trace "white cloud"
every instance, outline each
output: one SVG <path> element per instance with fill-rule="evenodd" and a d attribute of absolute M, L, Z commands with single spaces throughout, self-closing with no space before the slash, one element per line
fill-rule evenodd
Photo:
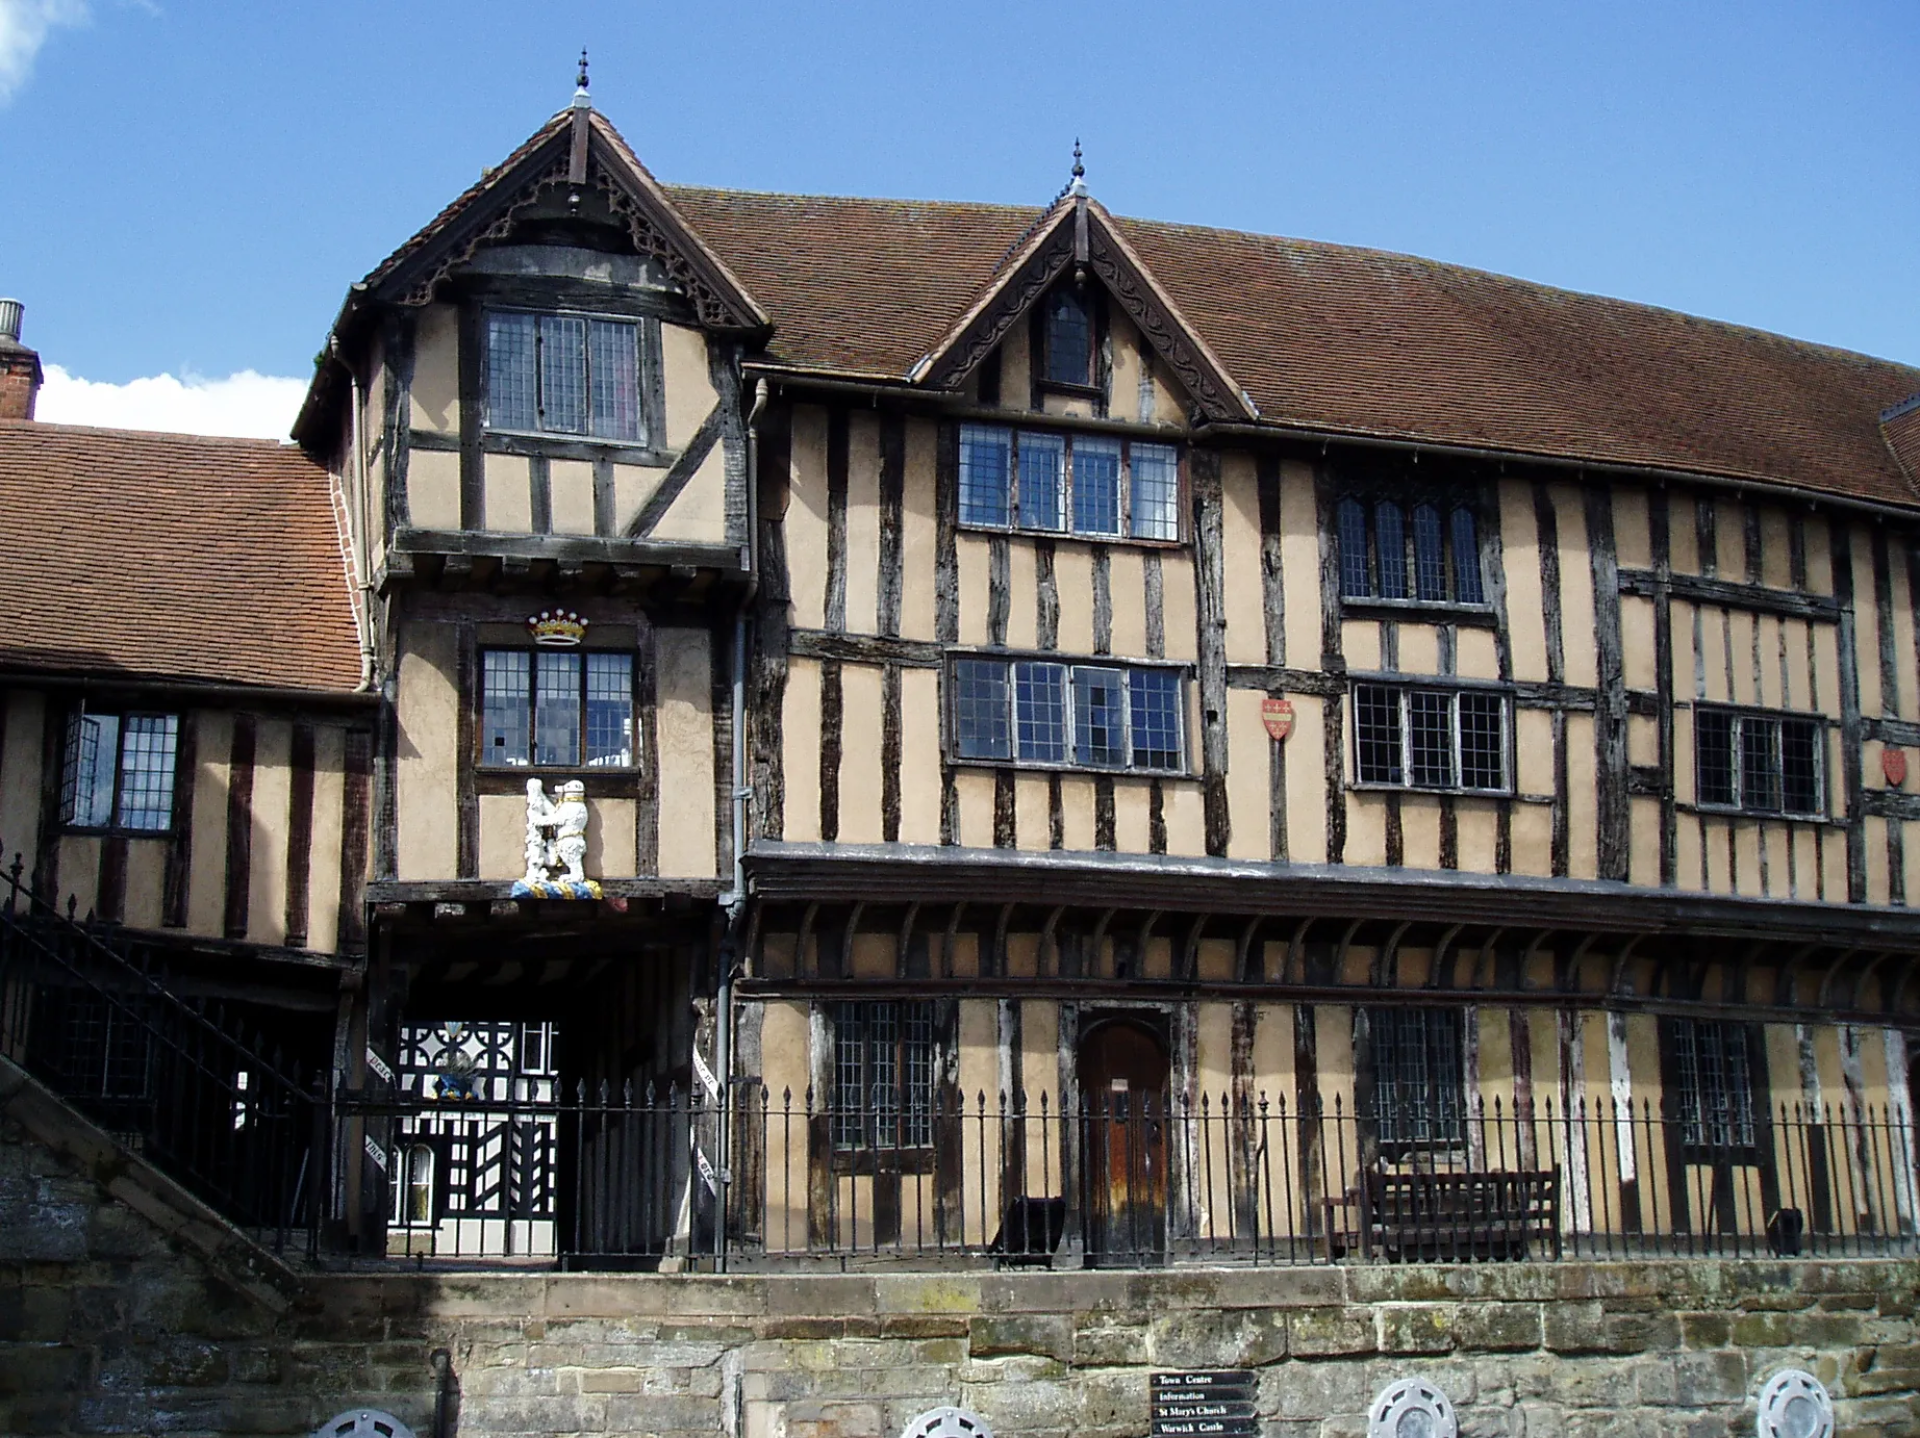
<path fill-rule="evenodd" d="M 84 24 L 90 17 L 86 0 L 0 0 L 0 104 L 4 104 L 27 79 L 38 53 L 52 28 Z"/>
<path fill-rule="evenodd" d="M 308 386 L 305 380 L 242 371 L 224 378 L 168 374 L 139 378 L 120 384 L 92 381 L 72 375 L 58 365 L 48 365 L 36 407 L 36 418 L 45 422 L 211 435 L 286 439 Z"/>

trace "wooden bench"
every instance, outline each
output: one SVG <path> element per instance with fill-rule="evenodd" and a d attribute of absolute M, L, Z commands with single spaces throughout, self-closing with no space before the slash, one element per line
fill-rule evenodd
<path fill-rule="evenodd" d="M 1561 1256 L 1559 1213 L 1560 1175 L 1558 1166 L 1547 1170 L 1495 1172 L 1473 1171 L 1412 1172 L 1362 1171 L 1345 1193 L 1324 1200 L 1329 1260 L 1357 1251 L 1364 1259 L 1446 1262 Z"/>

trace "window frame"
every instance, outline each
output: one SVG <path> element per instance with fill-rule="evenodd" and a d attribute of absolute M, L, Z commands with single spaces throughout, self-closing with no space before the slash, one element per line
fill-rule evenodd
<path fill-rule="evenodd" d="M 1764 1045 L 1757 1042 L 1752 1025 L 1734 1020 L 1672 1016 L 1662 1019 L 1660 1037 L 1664 1062 L 1664 1113 L 1673 1126 L 1671 1135 L 1684 1163 L 1723 1162 L 1750 1165 L 1759 1161 L 1763 1135 L 1769 1118 Z M 1717 1066 L 1706 1063 L 1708 1045 L 1702 1041 L 1712 1033 L 1720 1049 Z M 1745 1094 L 1736 1094 L 1732 1085 L 1744 1077 Z M 1726 1142 L 1714 1141 L 1716 1127 L 1725 1131 Z M 1731 1054 L 1736 1045 L 1739 1050 L 1737 1062 Z"/>
<path fill-rule="evenodd" d="M 1787 822 L 1821 822 L 1831 819 L 1830 734 L 1835 725 L 1827 716 L 1810 712 L 1695 701 L 1691 706 L 1694 767 L 1693 807 L 1701 813 Z M 1747 770 L 1744 742 L 1747 720 L 1761 720 L 1781 725 L 1773 757 L 1777 762 L 1771 772 L 1782 799 L 1779 808 L 1749 807 L 1743 796 Z M 1729 741 L 1731 804 L 1702 799 L 1701 715 L 1725 716 L 1730 720 Z M 1810 725 L 1813 735 L 1815 803 L 1812 809 L 1787 808 L 1784 743 L 1786 722 Z"/>
<path fill-rule="evenodd" d="M 582 444 L 610 450 L 665 452 L 662 348 L 657 317 L 559 302 L 552 305 L 482 298 L 475 303 L 481 431 L 485 435 L 556 444 Z M 552 318 L 579 319 L 590 326 L 595 321 L 631 327 L 635 334 L 636 367 L 634 405 L 641 434 L 627 437 L 597 435 L 593 432 L 591 342 L 587 341 L 582 380 L 587 426 L 584 430 L 546 428 L 539 426 L 541 369 L 537 341 L 533 359 L 536 426 L 525 428 L 496 422 L 493 412 L 491 317 L 497 314 L 529 315 L 538 320 Z"/>
<path fill-rule="evenodd" d="M 1395 613 L 1436 613 L 1487 618 L 1494 615 L 1484 542 L 1486 529 L 1482 506 L 1471 498 L 1453 494 L 1388 492 L 1366 488 L 1347 488 L 1334 495 L 1328 522 L 1335 553 L 1334 574 L 1342 611 Z M 1438 562 L 1446 593 L 1442 598 L 1420 598 L 1421 560 L 1418 511 L 1423 508 L 1434 510 L 1440 547 Z M 1379 511 L 1385 506 L 1397 511 L 1401 554 L 1400 571 L 1403 593 L 1398 596 L 1380 594 L 1382 571 L 1379 546 Z M 1346 507 L 1350 503 L 1359 507 L 1365 548 L 1364 562 L 1368 593 L 1349 594 Z M 1473 564 L 1479 575 L 1480 599 L 1459 599 L 1461 569 L 1456 516 L 1462 512 L 1473 522 L 1475 537 Z"/>
<path fill-rule="evenodd" d="M 955 522 L 960 531 L 1041 536 L 1096 543 L 1175 548 L 1188 544 L 1187 504 L 1189 492 L 1188 447 L 1171 439 L 1104 429 L 1076 429 L 1069 426 L 1030 425 L 968 420 L 954 427 Z M 968 430 L 998 431 L 1007 436 L 1006 519 L 1004 523 L 967 518 L 962 472 Z M 1116 487 L 1116 531 L 1075 528 L 1075 441 L 1117 445 L 1120 453 Z M 1136 476 L 1133 451 L 1138 444 L 1171 451 L 1173 466 L 1173 536 L 1135 534 Z M 1026 434 L 1061 443 L 1061 458 L 1055 508 L 1061 523 L 1053 526 L 1024 523 L 1021 510 L 1020 439 Z"/>
<path fill-rule="evenodd" d="M 490 777 L 505 775 L 536 777 L 554 776 L 586 779 L 598 776 L 634 777 L 642 772 L 644 760 L 641 653 L 622 645 L 542 646 L 531 643 L 483 643 L 475 647 L 473 663 L 474 690 L 471 701 L 475 771 Z M 580 656 L 578 739 L 580 762 L 569 765 L 544 765 L 533 762 L 537 741 L 538 655 L 565 654 Z M 527 708 L 528 762 L 521 764 L 492 762 L 488 757 L 486 656 L 491 653 L 515 653 L 528 655 L 526 704 Z M 615 654 L 628 660 L 629 762 L 625 764 L 591 763 L 586 760 L 588 749 L 590 666 L 587 655 Z"/>
<path fill-rule="evenodd" d="M 1362 673 L 1349 676 L 1347 720 L 1352 737 L 1349 746 L 1349 786 L 1358 791 L 1447 794 L 1461 797 L 1510 798 L 1515 794 L 1515 729 L 1513 689 L 1501 684 L 1457 680 L 1451 676 L 1418 676 Z M 1503 784 L 1497 788 L 1467 786 L 1461 782 L 1464 771 L 1460 701 L 1465 694 L 1491 697 L 1499 703 L 1501 723 L 1500 759 Z M 1362 778 L 1360 692 L 1364 688 L 1394 690 L 1398 711 L 1401 779 L 1397 781 Z M 1445 785 L 1414 782 L 1412 700 L 1414 693 L 1441 694 L 1448 700 L 1449 751 L 1453 782 Z"/>
<path fill-rule="evenodd" d="M 943 1063 L 940 1011 L 936 999 L 834 999 L 828 1013 L 832 1028 L 831 1083 L 828 1103 L 827 1146 L 835 1167 L 843 1171 L 870 1170 L 881 1165 L 894 1170 L 930 1166 L 938 1140 Z M 893 1026 L 891 1063 L 895 1079 L 892 1092 L 896 1104 L 890 1110 L 864 1101 L 856 1107 L 843 1101 L 843 1083 L 850 1014 L 858 1014 L 859 1071 L 864 1077 L 873 1071 L 872 1057 L 878 1050 L 872 1031 L 876 1018 L 884 1010 Z M 918 1109 L 909 1097 L 915 1086 L 914 1067 L 915 1051 L 920 1045 L 925 1084 Z M 896 1127 L 893 1135 L 881 1135 L 877 1121 L 869 1134 L 864 1119 L 890 1116 Z M 870 1081 L 862 1086 L 871 1093 L 873 1086 Z M 923 1035 L 913 1032 L 924 1025 Z"/>
<path fill-rule="evenodd" d="M 1373 1089 L 1372 1112 L 1362 1117 L 1371 1123 L 1382 1156 L 1396 1162 L 1418 1154 L 1456 1153 L 1467 1149 L 1470 1118 L 1465 1059 L 1466 1013 L 1456 1006 L 1424 1005 L 1368 1005 L 1368 1040 Z M 1407 1036 L 1400 1031 L 1409 1016 L 1418 1016 L 1417 1055 L 1403 1053 L 1399 1040 Z"/>
<path fill-rule="evenodd" d="M 61 832 L 133 838 L 166 839 L 180 828 L 181 764 L 181 736 L 186 716 L 180 712 L 148 709 L 137 706 L 103 706 L 96 708 L 80 705 L 69 710 L 65 717 L 66 733 L 61 742 L 57 823 Z M 167 778 L 165 823 L 151 828 L 125 824 L 126 744 L 128 720 L 158 719 L 171 724 L 171 756 L 165 771 Z M 115 719 L 113 768 L 107 822 L 103 824 L 80 823 L 70 817 L 77 790 L 70 798 L 67 787 L 70 767 L 78 779 L 77 761 L 72 751 L 79 727 L 89 716 Z"/>
<path fill-rule="evenodd" d="M 1055 285 L 1039 302 L 1039 321 L 1034 330 L 1039 342 L 1030 348 L 1038 363 L 1034 365 L 1034 384 L 1043 392 L 1104 398 L 1106 390 L 1100 385 L 1101 333 L 1103 327 L 1092 290 L 1088 288 L 1076 293 L 1072 285 Z M 1055 345 L 1054 309 L 1062 296 L 1070 297 L 1082 315 L 1086 330 L 1085 381 L 1062 380 L 1052 376 Z"/>
<path fill-rule="evenodd" d="M 955 765 L 1051 772 L 1193 778 L 1193 728 L 1189 712 L 1192 665 L 1177 661 L 1137 660 L 1058 653 L 955 648 L 948 651 L 943 669 L 943 741 L 948 761 Z M 971 755 L 961 753 L 957 665 L 969 662 L 991 663 L 1005 668 L 1007 758 Z M 1120 674 L 1120 691 L 1125 694 L 1123 737 L 1129 759 L 1121 764 L 1084 763 L 1078 760 L 1078 718 L 1075 707 L 1075 671 L 1096 670 Z M 1021 757 L 1019 737 L 1019 688 L 1015 667 L 1032 664 L 1054 665 L 1066 671 L 1061 690 L 1061 741 L 1067 758 L 1050 760 Z M 1169 768 L 1134 763 L 1133 675 L 1136 671 L 1174 676 L 1177 763 Z"/>

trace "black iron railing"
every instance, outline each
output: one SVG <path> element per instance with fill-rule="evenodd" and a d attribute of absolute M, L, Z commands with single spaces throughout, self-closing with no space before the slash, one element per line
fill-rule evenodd
<path fill-rule="evenodd" d="M 1896 1110 L 1787 1107 L 1755 1115 L 1732 1142 L 1652 1106 L 1468 1099 L 1443 1141 L 1382 1143 L 1383 1124 L 1337 1097 L 1301 1112 L 1277 1100 L 1204 1096 L 1193 1103 L 1117 1093 L 1062 1113 L 1050 1100 L 929 1098 L 915 1105 L 891 1095 L 851 1108 L 746 1084 L 723 1111 L 701 1092 L 576 1089 L 552 1103 L 454 1103 L 417 1097 L 340 1105 L 346 1123 L 383 1124 L 391 1183 L 380 1191 L 387 1254 L 414 1259 L 548 1261 L 579 1266 L 678 1266 L 722 1254 L 732 1267 L 978 1264 L 1133 1267 L 1182 1262 L 1277 1264 L 1678 1256 L 1913 1254 L 1920 1197 L 1908 1118 Z"/>
<path fill-rule="evenodd" d="M 327 1190 L 328 1118 L 312 1079 L 273 1047 L 247 1032 L 218 1006 L 185 997 L 172 986 L 159 954 L 111 925 L 96 925 L 46 903 L 23 883 L 21 860 L 0 873 L 0 1052 L 244 1229 L 276 1249 L 316 1255 Z"/>

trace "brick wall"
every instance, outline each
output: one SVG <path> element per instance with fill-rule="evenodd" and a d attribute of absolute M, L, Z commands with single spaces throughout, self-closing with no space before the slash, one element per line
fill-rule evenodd
<path fill-rule="evenodd" d="M 1364 1410 L 1389 1378 L 1416 1374 L 1440 1385 L 1459 1406 L 1464 1434 L 1578 1438 L 1750 1433 L 1757 1388 L 1779 1366 L 1806 1366 L 1834 1391 L 1843 1435 L 1920 1434 L 1920 1261 L 1610 1263 L 1124 1273 L 744 1276 L 287 1274 L 148 1169 L 0 1070 L 0 1433 L 300 1434 L 349 1405 L 386 1407 L 427 1435 L 433 1400 L 432 1350 L 449 1347 L 460 1382 L 460 1435 L 587 1433 L 724 1434 L 728 1438 L 893 1438 L 914 1413 L 948 1402 L 978 1410 L 1000 1434 L 1133 1438 L 1147 1434 L 1147 1374 L 1158 1368 L 1256 1368 L 1265 1438 L 1332 1438 L 1365 1433 Z"/>

